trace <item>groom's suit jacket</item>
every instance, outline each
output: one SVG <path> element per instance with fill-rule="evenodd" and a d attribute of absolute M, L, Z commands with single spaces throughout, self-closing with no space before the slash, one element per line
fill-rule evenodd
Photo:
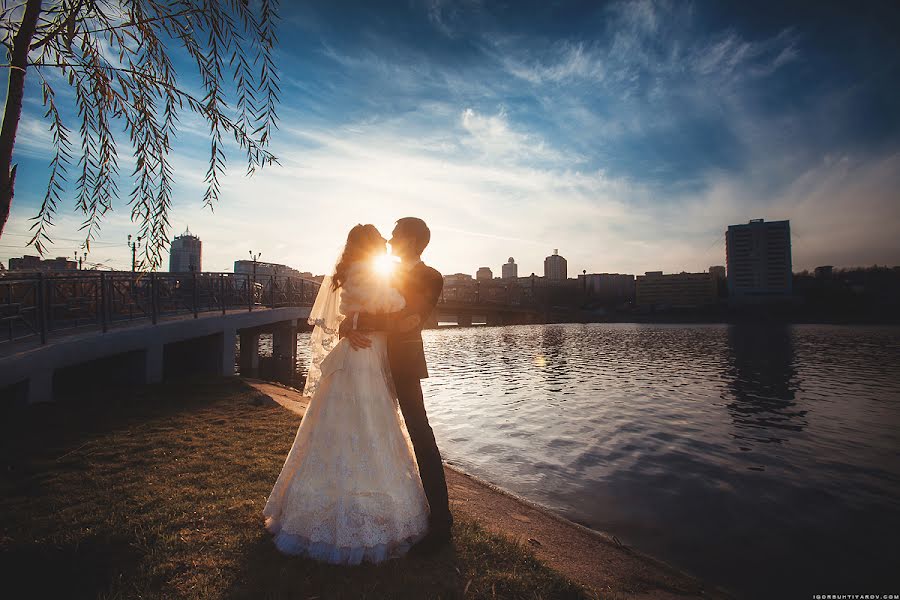
<path fill-rule="evenodd" d="M 433 311 L 440 297 L 443 286 L 443 278 L 440 272 L 421 262 L 407 270 L 400 267 L 395 275 L 394 284 L 406 301 L 406 307 L 398 312 L 381 315 L 361 314 L 356 328 L 364 331 L 380 330 L 388 332 L 387 346 L 390 365 L 394 379 L 415 378 L 420 379 L 429 377 L 424 352 L 421 330 Z M 406 317 L 414 314 L 420 316 L 420 325 L 409 332 L 400 332 L 396 330 L 397 323 Z"/>

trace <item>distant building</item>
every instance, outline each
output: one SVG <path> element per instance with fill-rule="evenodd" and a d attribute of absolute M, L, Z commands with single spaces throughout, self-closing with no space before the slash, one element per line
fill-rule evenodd
<path fill-rule="evenodd" d="M 635 300 L 635 275 L 621 274 L 599 273 L 601 274 L 586 274 L 578 275 L 579 285 L 591 299 L 598 301 L 618 304 Z"/>
<path fill-rule="evenodd" d="M 75 270 L 77 269 L 77 262 L 66 257 L 57 257 L 53 259 L 47 259 L 43 260 L 38 256 L 26 255 L 20 258 L 9 258 L 9 271 L 48 271 L 53 272 Z"/>
<path fill-rule="evenodd" d="M 762 219 L 755 219 L 746 224 L 729 226 L 726 233 L 726 255 L 728 290 L 730 298 L 739 302 L 756 302 L 789 297 L 792 293 L 792 263 L 790 225 L 788 220 L 766 222 Z"/>
<path fill-rule="evenodd" d="M 710 266 L 708 271 L 712 276 L 715 281 L 718 297 L 723 300 L 727 298 L 728 294 L 727 283 L 727 274 L 725 266 Z"/>
<path fill-rule="evenodd" d="M 476 276 L 476 280 L 493 280 L 493 275 L 492 270 L 488 267 L 480 267 L 477 271 Z"/>
<path fill-rule="evenodd" d="M 169 272 L 198 272 L 202 271 L 202 244 L 200 239 L 186 228 L 186 231 L 172 240 L 170 251 Z"/>
<path fill-rule="evenodd" d="M 445 301 L 475 301 L 476 289 L 475 281 L 471 275 L 463 273 L 457 273 L 444 276 L 444 285 L 442 291 L 442 299 Z"/>
<path fill-rule="evenodd" d="M 556 281 L 565 280 L 567 279 L 567 260 L 558 254 L 558 249 L 555 249 L 553 255 L 546 257 L 544 263 L 544 275 L 547 279 Z"/>
<path fill-rule="evenodd" d="M 502 265 L 502 279 L 514 279 L 518 277 L 518 273 L 517 266 L 513 257 L 510 257 L 506 263 Z"/>
<path fill-rule="evenodd" d="M 445 286 L 460 285 L 465 285 L 474 283 L 473 277 L 471 275 L 463 273 L 455 273 L 457 274 L 446 275 L 443 277 Z"/>
<path fill-rule="evenodd" d="M 308 279 L 317 279 L 309 272 L 301 272 L 291 267 L 282 264 L 249 260 L 238 260 L 234 262 L 234 274 L 256 274 L 258 278 L 274 276 L 280 277 L 285 276 Z"/>
<path fill-rule="evenodd" d="M 714 278 L 721 280 L 726 280 L 726 266 L 709 266 L 708 272 L 713 275 Z"/>
<path fill-rule="evenodd" d="M 665 275 L 660 271 L 647 272 L 642 276 L 637 276 L 635 284 L 636 304 L 641 307 L 697 307 L 715 304 L 717 297 L 717 281 L 711 273 L 682 273 Z"/>
<path fill-rule="evenodd" d="M 828 279 L 832 278 L 833 274 L 833 266 L 829 265 L 824 266 L 820 266 L 815 268 L 814 272 L 816 279 Z"/>

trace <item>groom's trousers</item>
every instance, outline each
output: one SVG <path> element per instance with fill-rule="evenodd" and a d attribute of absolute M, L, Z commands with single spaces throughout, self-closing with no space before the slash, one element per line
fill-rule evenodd
<path fill-rule="evenodd" d="M 452 524 L 452 516 L 450 512 L 447 488 L 441 456 L 426 414 L 420 380 L 416 377 L 404 377 L 394 381 L 400 407 L 414 448 L 424 490 L 430 506 L 429 526 L 435 531 L 448 531 Z"/>

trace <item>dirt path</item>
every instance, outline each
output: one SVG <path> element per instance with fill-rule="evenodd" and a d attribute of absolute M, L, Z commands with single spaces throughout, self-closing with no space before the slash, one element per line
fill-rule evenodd
<path fill-rule="evenodd" d="M 451 507 L 454 512 L 476 520 L 486 528 L 528 545 L 538 558 L 573 581 L 604 595 L 612 593 L 613 597 L 644 600 L 683 600 L 687 598 L 729 599 L 726 593 L 711 586 L 664 563 L 618 543 L 612 536 L 583 527 L 485 482 L 445 465 Z M 289 410 L 303 415 L 309 400 L 292 388 L 255 380 L 244 380 L 251 386 Z"/>

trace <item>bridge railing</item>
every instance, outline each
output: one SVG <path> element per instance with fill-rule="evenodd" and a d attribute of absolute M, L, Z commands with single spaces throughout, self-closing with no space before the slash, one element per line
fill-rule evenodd
<path fill-rule="evenodd" d="M 0 344 L 27 338 L 39 338 L 42 344 L 55 333 L 87 327 L 98 327 L 103 331 L 124 322 L 143 320 L 156 324 L 160 319 L 192 314 L 196 319 L 200 314 L 240 309 L 251 310 L 291 306 L 312 306 L 320 284 L 313 280 L 287 276 L 203 272 L 199 273 L 144 273 L 89 271 L 78 271 L 71 273 L 7 273 L 0 275 Z"/>

